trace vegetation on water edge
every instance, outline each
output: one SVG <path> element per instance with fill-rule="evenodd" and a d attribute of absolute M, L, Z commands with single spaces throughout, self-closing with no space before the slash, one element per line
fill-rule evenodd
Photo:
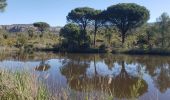
<path fill-rule="evenodd" d="M 42 83 L 38 81 L 38 77 L 35 75 L 30 74 L 30 73 L 25 71 L 17 72 L 8 71 L 0 70 L 0 100 L 75 100 L 75 98 L 79 98 L 81 97 L 77 95 L 79 94 L 74 94 L 74 91 L 71 90 L 67 88 L 64 88 L 59 91 L 52 96 L 46 87 Z M 93 94 L 86 94 L 88 95 L 84 96 L 84 99 L 87 99 L 92 100 L 92 98 L 97 98 L 100 100 L 105 100 L 103 99 L 107 97 L 97 96 Z"/>
<path fill-rule="evenodd" d="M 53 93 L 49 92 L 45 84 L 44 86 L 38 79 L 38 76 L 31 74 L 29 74 L 31 73 L 26 71 L 16 72 L 0 70 L 0 100 L 80 100 L 78 99 L 85 100 L 83 99 L 90 100 L 95 100 L 93 99 L 102 100 L 111 100 L 114 98 L 114 94 L 110 95 L 108 91 L 109 91 L 108 88 L 102 88 L 102 91 L 94 92 L 96 91 L 91 92 L 89 91 L 94 89 L 90 85 L 76 84 L 76 86 L 82 88 L 82 89 L 81 93 L 75 90 L 70 89 L 69 87 L 64 88 L 54 87 L 59 89 Z M 132 84 L 131 91 L 128 97 L 136 99 L 139 95 L 138 92 L 140 90 L 137 90 L 144 86 L 140 83 L 143 82 L 139 79 L 137 83 L 133 85 Z M 101 77 L 101 81 L 103 82 L 106 80 Z M 122 97 L 120 96 L 125 95 L 123 94 L 119 96 Z M 91 82 L 93 82 L 92 79 Z M 107 83 L 104 84 L 107 85 Z"/>
<path fill-rule="evenodd" d="M 78 94 L 74 94 L 74 91 L 72 91 L 69 89 L 65 88 L 55 94 L 57 96 L 51 96 L 48 90 L 42 84 L 38 83 L 37 82 L 37 78 L 36 76 L 32 76 L 30 73 L 26 72 L 18 72 L 4 71 L 0 71 L 0 100 L 75 100 L 76 97 L 77 99 L 81 97 L 80 96 L 78 97 Z M 98 100 L 104 100 L 104 97 L 100 96 L 98 96 L 90 94 L 85 96 L 84 99 L 91 100 L 95 98 L 98 98 Z"/>
<path fill-rule="evenodd" d="M 37 78 L 36 76 L 30 74 L 30 73 L 23 71 L 25 72 L 18 72 L 6 71 L 0 70 L 0 100 L 48 100 L 49 98 L 50 97 L 48 92 L 44 86 L 40 83 L 38 83 Z"/>

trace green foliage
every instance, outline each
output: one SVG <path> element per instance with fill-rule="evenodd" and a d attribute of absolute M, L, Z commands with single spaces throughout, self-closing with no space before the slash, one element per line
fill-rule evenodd
<path fill-rule="evenodd" d="M 107 13 L 108 21 L 112 22 L 110 23 L 116 26 L 121 34 L 122 39 L 122 43 L 123 45 L 125 41 L 125 37 L 126 38 L 128 34 L 127 35 L 128 31 L 129 31 L 134 28 L 138 27 L 145 23 L 149 18 L 149 12 L 145 7 L 132 3 L 123 3 L 119 4 L 108 7 L 106 13 Z"/>
<path fill-rule="evenodd" d="M 75 23 L 81 26 L 84 31 L 85 31 L 87 26 L 91 21 L 90 17 L 91 19 L 91 15 L 94 11 L 94 9 L 92 8 L 86 7 L 82 7 L 80 8 L 76 8 L 69 13 L 67 17 L 67 21 L 73 23 Z"/>
<path fill-rule="evenodd" d="M 156 37 L 156 29 L 155 24 L 151 24 L 149 25 L 150 24 L 143 26 L 145 27 L 140 27 L 143 28 L 143 33 L 141 32 L 142 33 L 137 36 L 137 44 L 138 44 L 140 48 L 147 48 L 152 49 L 156 44 L 156 40 L 157 42 Z"/>
<path fill-rule="evenodd" d="M 107 46 L 105 45 L 107 44 L 103 44 L 99 46 L 99 50 L 102 51 L 106 51 Z"/>
<path fill-rule="evenodd" d="M 86 34 L 88 33 L 84 33 L 85 31 L 80 30 L 79 26 L 75 24 L 68 24 L 64 26 L 60 31 L 60 37 L 61 35 L 64 39 L 63 38 L 62 46 L 68 50 L 72 50 L 70 51 L 82 48 L 88 48 L 89 46 L 89 38 Z"/>
<path fill-rule="evenodd" d="M 81 40 L 79 39 L 81 39 L 80 36 L 80 31 L 79 26 L 78 26 L 75 24 L 68 24 L 64 26 L 60 31 L 60 36 L 64 37 L 63 44 L 64 48 L 70 48 L 71 49 L 78 48 L 80 45 Z"/>
<path fill-rule="evenodd" d="M 79 39 L 80 31 L 79 26 L 78 26 L 75 24 L 68 24 L 64 26 L 60 31 L 60 36 L 62 36 L 68 39 L 69 40 L 74 40 L 72 39 L 78 40 Z"/>
<path fill-rule="evenodd" d="M 28 33 L 28 34 L 31 39 L 34 35 L 34 30 L 30 29 L 29 28 Z"/>
<path fill-rule="evenodd" d="M 16 42 L 16 46 L 21 49 L 27 44 L 27 38 L 23 35 L 22 35 L 18 37 Z"/>
<path fill-rule="evenodd" d="M 3 36 L 4 39 L 7 39 L 8 38 L 8 34 L 4 33 Z"/>
<path fill-rule="evenodd" d="M 116 33 L 114 28 L 110 27 L 107 27 L 105 28 L 105 32 L 104 36 L 108 42 L 108 44 L 111 44 L 111 39 L 113 38 L 113 34 Z"/>
<path fill-rule="evenodd" d="M 163 13 L 157 20 L 158 29 L 157 30 L 160 34 L 160 38 L 161 46 L 164 48 L 166 45 L 167 47 L 166 42 L 168 42 L 170 38 L 170 33 L 169 35 L 170 29 L 169 25 L 170 27 L 170 18 L 168 14 L 167 13 Z"/>
<path fill-rule="evenodd" d="M 149 18 L 149 11 L 145 7 L 132 3 L 121 3 L 119 4 L 110 6 L 104 11 L 91 8 L 87 7 L 82 7 L 76 8 L 72 10 L 68 14 L 67 18 L 68 24 L 63 27 L 60 31 L 60 35 L 51 33 L 46 30 L 51 26 L 44 22 L 38 22 L 33 24 L 39 31 L 37 32 L 34 28 L 30 28 L 27 32 L 13 34 L 9 34 L 9 32 L 0 29 L 0 46 L 3 46 L 9 48 L 13 47 L 17 49 L 25 49 L 27 52 L 35 50 L 49 49 L 52 50 L 57 48 L 58 51 L 67 51 L 82 52 L 87 51 L 98 52 L 98 49 L 102 48 L 103 50 L 102 44 L 107 44 L 107 50 L 111 51 L 111 49 L 118 50 L 122 47 L 125 47 L 121 51 L 132 49 L 150 50 L 157 48 L 170 49 L 170 19 L 168 14 L 164 13 L 158 18 L 156 23 L 146 23 Z M 125 41 L 126 38 L 126 43 Z"/>
<path fill-rule="evenodd" d="M 7 5 L 7 4 L 6 0 L 0 0 L 0 11 L 2 11 Z"/>
<path fill-rule="evenodd" d="M 91 18 L 92 22 L 92 24 L 94 27 L 94 36 L 93 43 L 95 47 L 96 44 L 96 36 L 98 32 L 98 28 L 102 27 L 105 19 L 104 18 L 101 10 L 94 10 L 90 18 Z"/>
<path fill-rule="evenodd" d="M 43 32 L 47 30 L 50 26 L 48 23 L 42 22 L 35 22 L 37 23 L 33 23 L 34 27 L 36 27 L 40 30 L 39 31 Z"/>
<path fill-rule="evenodd" d="M 115 37 L 111 37 L 114 36 L 118 35 L 117 34 L 113 35 L 113 33 L 121 33 L 120 35 L 122 39 L 122 46 L 124 46 L 125 39 L 128 35 L 132 33 L 132 30 L 134 30 L 138 27 L 142 26 L 145 22 L 146 23 L 150 16 L 149 12 L 145 7 L 132 3 L 122 3 L 120 4 L 114 5 L 107 8 L 108 9 L 104 11 L 98 10 L 96 10 L 92 8 L 86 7 L 82 7 L 73 9 L 68 15 L 67 17 L 67 21 L 70 23 L 75 23 L 80 26 L 82 30 L 80 31 L 81 35 L 82 36 L 78 37 L 84 41 L 84 44 L 88 39 L 87 33 L 88 31 L 92 32 L 91 29 L 94 29 L 93 44 L 95 47 L 96 45 L 96 39 L 97 33 L 103 33 L 104 36 L 101 36 L 107 39 L 108 44 L 113 45 L 120 44 L 118 43 L 112 43 L 113 38 L 118 38 L 113 40 L 115 41 L 119 41 L 119 38 Z M 130 37 L 126 44 L 127 46 L 125 47 L 133 47 L 132 45 L 136 44 L 135 43 L 134 39 L 138 39 L 134 36 Z M 110 30 L 108 30 L 109 28 L 114 29 L 114 31 Z M 106 29 L 108 31 L 102 31 Z M 86 30 L 87 26 L 89 26 L 88 29 L 87 28 Z M 100 26 L 102 28 L 99 30 Z M 129 40 L 132 39 L 134 40 Z M 66 39 L 65 42 L 66 44 Z"/>

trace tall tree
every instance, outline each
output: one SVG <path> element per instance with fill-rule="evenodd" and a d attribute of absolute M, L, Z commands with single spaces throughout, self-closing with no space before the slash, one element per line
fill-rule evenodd
<path fill-rule="evenodd" d="M 111 40 L 113 36 L 113 29 L 110 27 L 106 27 L 105 30 L 105 32 L 104 36 L 108 42 L 110 46 L 111 43 Z"/>
<path fill-rule="evenodd" d="M 43 32 L 47 30 L 50 26 L 48 23 L 42 22 L 37 22 L 33 24 L 35 28 L 36 27 L 37 27 L 39 31 Z"/>
<path fill-rule="evenodd" d="M 86 29 L 89 24 L 91 23 L 91 19 L 90 19 L 92 14 L 94 11 L 94 9 L 92 8 L 86 7 L 82 7 L 80 8 L 76 8 L 69 13 L 67 17 L 67 21 L 73 23 L 78 24 L 81 28 L 81 35 L 82 33 L 81 37 L 82 35 L 81 39 L 83 40 L 85 46 L 87 46 L 87 44 L 89 48 L 89 38 L 90 37 L 88 37 Z"/>
<path fill-rule="evenodd" d="M 75 23 L 81 26 L 81 27 L 85 32 L 86 30 L 86 28 L 89 23 L 91 23 L 91 18 L 90 20 L 91 15 L 94 11 L 94 9 L 92 8 L 86 7 L 82 7 L 80 8 L 76 8 L 72 10 L 71 11 L 67 16 L 67 21 L 70 22 Z"/>
<path fill-rule="evenodd" d="M 94 11 L 91 16 L 92 24 L 94 27 L 94 38 L 93 43 L 95 47 L 96 44 L 96 36 L 99 28 L 103 25 L 104 21 L 104 16 L 101 10 L 94 10 Z"/>
<path fill-rule="evenodd" d="M 158 28 L 159 33 L 160 31 L 161 39 L 161 46 L 164 47 L 165 47 L 165 43 L 167 39 L 167 35 L 169 34 L 167 34 L 169 30 L 170 22 L 170 18 L 168 14 L 167 13 L 163 13 L 157 20 Z"/>
<path fill-rule="evenodd" d="M 113 5 L 109 7 L 108 7 L 106 12 L 107 12 L 108 19 L 111 23 L 113 25 L 117 27 L 121 35 L 122 39 L 122 47 L 128 34 L 128 30 L 129 32 L 130 30 L 140 26 L 147 22 L 147 19 L 148 21 L 150 15 L 148 10 L 144 7 L 136 4 L 134 3 L 120 3 L 122 4 Z"/>
<path fill-rule="evenodd" d="M 7 5 L 7 4 L 6 0 L 0 0 L 0 10 L 2 11 Z"/>
<path fill-rule="evenodd" d="M 155 37 L 156 29 L 155 25 L 149 25 L 151 26 L 148 25 L 146 29 L 146 38 L 149 50 L 150 48 L 151 50 L 153 46 L 155 41 Z"/>
<path fill-rule="evenodd" d="M 43 37 L 43 33 L 49 29 L 50 27 L 50 25 L 48 23 L 44 22 L 35 22 L 37 23 L 33 23 L 34 27 L 37 27 L 40 32 L 41 32 L 40 37 Z"/>
<path fill-rule="evenodd" d="M 70 24 L 65 25 L 60 31 L 60 37 L 61 35 L 64 39 L 63 43 L 63 47 L 64 45 L 66 49 L 70 50 L 74 50 L 80 47 L 80 35 L 81 37 L 80 33 L 80 29 L 78 25 L 70 23 Z"/>

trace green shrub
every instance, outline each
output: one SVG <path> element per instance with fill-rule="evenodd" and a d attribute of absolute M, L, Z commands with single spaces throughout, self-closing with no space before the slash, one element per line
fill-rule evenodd
<path fill-rule="evenodd" d="M 3 38 L 6 39 L 8 38 L 8 34 L 3 34 Z"/>
<path fill-rule="evenodd" d="M 106 51 L 107 47 L 106 44 L 103 44 L 99 46 L 99 50 L 102 51 Z"/>

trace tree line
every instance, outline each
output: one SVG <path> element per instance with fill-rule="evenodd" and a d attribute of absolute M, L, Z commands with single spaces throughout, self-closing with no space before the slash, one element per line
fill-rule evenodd
<path fill-rule="evenodd" d="M 95 47 L 96 43 L 96 35 L 97 35 L 100 28 L 107 28 L 114 27 L 117 32 L 120 33 L 121 40 L 122 46 L 123 48 L 125 41 L 126 37 L 128 36 L 130 31 L 136 28 L 141 26 L 147 22 L 150 16 L 149 12 L 145 7 L 138 5 L 134 3 L 120 3 L 122 4 L 113 5 L 109 7 L 105 10 L 97 10 L 93 8 L 85 7 L 76 8 L 72 10 L 68 13 L 67 18 L 68 24 L 63 27 L 60 32 L 60 35 L 64 37 L 65 40 L 63 41 L 70 43 L 75 46 L 76 42 L 77 42 L 78 47 L 80 47 L 80 45 L 87 45 L 88 41 L 89 38 L 87 34 L 87 30 L 90 28 L 93 28 L 94 33 L 93 34 L 93 44 Z M 77 37 L 77 39 L 74 38 Z M 71 44 L 67 45 L 70 46 L 70 45 Z"/>
<path fill-rule="evenodd" d="M 72 49 L 82 49 L 86 48 L 95 47 L 96 49 L 96 39 L 97 35 L 102 35 L 108 38 L 108 42 L 114 38 L 118 38 L 114 36 L 116 34 L 120 40 L 120 48 L 136 48 L 145 49 L 160 48 L 164 47 L 165 48 L 169 48 L 170 44 L 168 40 L 170 36 L 169 31 L 170 33 L 170 19 L 167 13 L 163 13 L 157 20 L 157 21 L 153 23 L 149 23 L 147 22 L 150 18 L 150 14 L 149 10 L 145 7 L 134 3 L 121 3 L 114 5 L 110 6 L 105 10 L 97 10 L 93 8 L 87 7 L 82 7 L 76 8 L 70 11 L 67 16 L 66 18 L 67 20 L 67 24 L 62 28 L 60 32 L 60 36 L 62 37 L 62 46 L 63 48 Z M 130 41 L 134 41 L 130 44 L 133 46 L 128 47 L 126 44 Z M 113 48 L 114 48 L 112 44 L 111 46 Z M 93 39 L 92 37 L 91 35 L 93 35 Z"/>
<path fill-rule="evenodd" d="M 104 51 L 110 50 L 114 50 L 115 48 L 122 49 L 129 49 L 127 50 L 134 49 L 146 50 L 159 49 L 169 49 L 170 45 L 170 18 L 168 14 L 167 13 L 163 13 L 159 18 L 157 18 L 156 22 L 150 23 L 148 23 L 149 17 L 150 19 L 150 14 L 149 10 L 145 7 L 134 3 L 120 3 L 118 4 L 109 6 L 104 10 L 96 9 L 88 7 L 79 7 L 74 9 L 70 11 L 66 17 L 67 20 L 67 24 L 60 30 L 59 43 L 55 47 L 57 46 L 57 50 L 60 49 L 60 51 L 71 51 L 92 50 L 96 50 L 96 51 L 100 49 Z M 41 37 L 43 37 L 43 34 L 48 30 L 50 26 L 48 23 L 42 22 L 35 22 L 37 23 L 33 23 L 33 26 L 37 28 L 39 30 L 40 36 Z M 0 9 L 3 10 L 7 5 L 6 0 L 0 0 Z M 28 29 L 28 35 L 32 38 L 34 34 L 34 30 Z M 6 37 L 6 35 L 3 36 Z"/>

